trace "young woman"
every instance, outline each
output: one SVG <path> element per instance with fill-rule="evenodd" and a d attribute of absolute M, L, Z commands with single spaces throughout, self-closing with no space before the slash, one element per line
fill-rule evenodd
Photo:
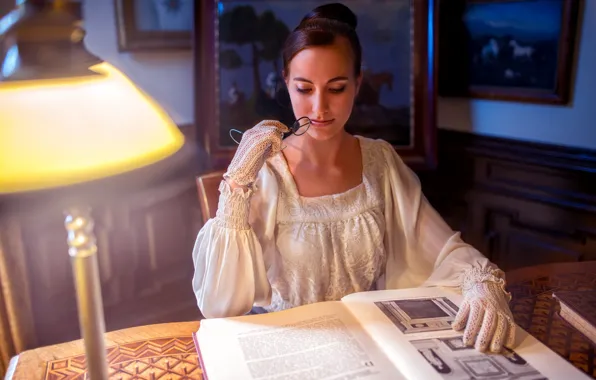
<path fill-rule="evenodd" d="M 255 306 L 274 311 L 320 301 L 337 300 L 350 293 L 375 289 L 391 289 L 424 286 L 444 286 L 461 288 L 465 299 L 453 325 L 456 330 L 464 330 L 464 342 L 481 350 L 500 351 L 503 345 L 513 346 L 515 327 L 509 307 L 503 272 L 451 230 L 423 196 L 418 178 L 403 162 L 388 142 L 351 135 L 344 130 L 361 83 L 361 47 L 355 30 L 357 19 L 350 9 L 340 4 L 328 4 L 314 9 L 288 37 L 283 50 L 283 73 L 296 118 L 307 117 L 313 122 L 302 136 L 281 137 L 289 129 L 280 122 L 265 120 L 245 132 L 220 186 L 220 197 L 216 217 L 208 221 L 198 234 L 193 252 L 195 271 L 193 286 L 200 310 L 206 318 L 247 314 Z"/>

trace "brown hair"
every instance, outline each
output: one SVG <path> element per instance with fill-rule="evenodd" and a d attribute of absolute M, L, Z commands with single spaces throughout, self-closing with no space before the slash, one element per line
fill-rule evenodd
<path fill-rule="evenodd" d="M 333 44 L 338 36 L 345 37 L 349 42 L 353 53 L 354 65 L 354 72 L 356 76 L 360 75 L 362 54 L 360 42 L 355 30 L 357 25 L 357 17 L 348 7 L 340 3 L 329 3 L 315 8 L 305 16 L 297 27 L 290 33 L 285 42 L 282 50 L 283 66 L 283 74 L 287 76 L 289 64 L 293 57 L 301 51 L 311 46 L 324 46 Z"/>

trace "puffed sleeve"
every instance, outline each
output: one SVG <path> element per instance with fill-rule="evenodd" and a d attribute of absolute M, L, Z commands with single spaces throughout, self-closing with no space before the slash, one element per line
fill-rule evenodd
<path fill-rule="evenodd" d="M 384 180 L 384 190 L 386 231 L 384 243 L 387 254 L 387 260 L 384 276 L 378 284 L 378 288 L 407 288 L 421 286 L 442 286 L 459 288 L 466 275 L 473 273 L 499 273 L 498 268 L 476 249 L 462 240 L 459 232 L 454 232 L 430 204 L 422 192 L 418 177 L 402 160 L 388 142 L 380 142 L 386 164 Z"/>
<path fill-rule="evenodd" d="M 220 195 L 216 217 L 208 220 L 198 233 L 192 254 L 194 269 L 192 285 L 199 309 L 205 318 L 236 316 L 246 314 L 254 306 L 267 306 L 271 299 L 271 289 L 267 274 L 267 256 L 275 253 L 274 229 L 278 194 L 278 185 L 274 175 L 266 164 L 260 171 L 256 182 L 250 190 L 232 189 L 223 179 L 219 187 Z"/>

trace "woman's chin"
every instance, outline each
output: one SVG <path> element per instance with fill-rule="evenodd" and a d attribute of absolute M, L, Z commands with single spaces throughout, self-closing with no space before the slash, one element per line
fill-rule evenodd
<path fill-rule="evenodd" d="M 326 125 L 318 125 L 312 124 L 307 132 L 310 137 L 316 140 L 325 141 L 323 140 L 328 140 L 335 137 L 343 132 L 343 128 L 338 126 L 334 124 Z"/>

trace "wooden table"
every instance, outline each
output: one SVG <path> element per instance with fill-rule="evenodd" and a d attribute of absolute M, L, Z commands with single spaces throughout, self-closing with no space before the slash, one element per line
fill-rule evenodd
<path fill-rule="evenodd" d="M 193 339 L 191 334 L 199 329 L 200 321 L 192 322 L 159 324 L 126 329 L 107 333 L 106 338 L 107 355 L 110 363 L 110 379 L 145 379 L 149 380 L 164 379 L 202 379 L 202 371 L 199 365 Z M 11 380 L 61 379 L 89 380 L 85 375 L 85 363 L 84 346 L 82 340 L 44 347 L 24 352 L 12 359 L 11 364 L 16 364 Z"/>
<path fill-rule="evenodd" d="M 509 288 L 513 295 L 511 306 L 516 322 L 524 329 L 583 371 L 596 377 L 596 349 L 588 340 L 558 317 L 558 303 L 552 299 L 552 292 L 556 290 L 596 289 L 596 262 L 584 263 L 556 264 L 525 268 L 509 272 L 507 276 Z M 162 324 L 132 328 L 105 334 L 112 379 L 202 379 L 202 371 L 200 367 L 191 334 L 198 329 L 200 322 Z M 81 340 L 72 342 L 25 351 L 11 361 L 14 366 L 11 380 L 72 379 L 83 380 L 85 371 L 84 347 Z"/>
<path fill-rule="evenodd" d="M 596 379 L 596 346 L 575 329 L 569 325 L 558 315 L 559 307 L 558 302 L 552 298 L 552 292 L 559 290 L 596 290 L 596 261 L 589 262 L 547 264 L 507 272 L 508 289 L 512 292 L 513 298 L 510 305 L 515 320 L 518 325 L 575 366 Z"/>

